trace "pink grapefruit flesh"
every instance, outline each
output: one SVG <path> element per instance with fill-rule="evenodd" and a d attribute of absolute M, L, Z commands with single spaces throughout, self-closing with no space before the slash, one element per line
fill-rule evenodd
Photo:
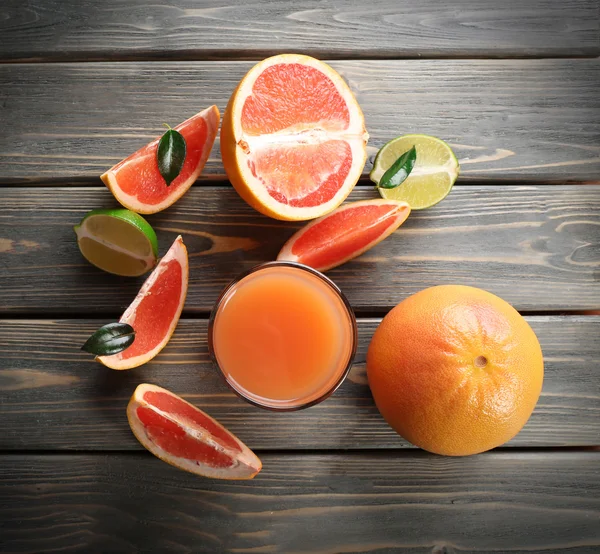
<path fill-rule="evenodd" d="M 138 213 L 147 214 L 156 213 L 170 206 L 182 196 L 197 179 L 205 165 L 215 140 L 219 124 L 220 116 L 217 106 L 212 106 L 175 127 L 183 136 L 186 142 L 186 155 L 183 167 L 177 178 L 168 186 L 159 171 L 157 161 L 158 138 L 117 164 L 101 176 L 102 181 L 106 184 L 118 201 L 127 208 Z"/>
<path fill-rule="evenodd" d="M 309 223 L 290 238 L 279 253 L 277 260 L 293 261 L 310 266 L 320 271 L 326 271 L 353 259 L 371 248 L 393 233 L 406 219 L 410 213 L 410 206 L 404 202 L 377 199 L 349 203 L 318 219 Z"/>
<path fill-rule="evenodd" d="M 251 479 L 261 470 L 262 465 L 258 457 L 236 437 L 204 412 L 167 390 L 150 384 L 142 384 L 137 387 L 127 407 L 127 414 L 130 426 L 134 434 L 141 444 L 153 454 L 162 460 L 181 469 L 203 476 L 224 479 Z"/>
<path fill-rule="evenodd" d="M 180 235 L 145 282 L 133 302 L 124 313 L 119 322 L 131 324 L 135 331 L 135 339 L 132 345 L 120 353 L 110 356 L 100 356 L 96 359 L 110 368 L 120 370 L 133 368 L 148 362 L 158 354 L 168 342 L 178 323 L 187 293 L 188 275 L 188 261 L 187 250 Z"/>

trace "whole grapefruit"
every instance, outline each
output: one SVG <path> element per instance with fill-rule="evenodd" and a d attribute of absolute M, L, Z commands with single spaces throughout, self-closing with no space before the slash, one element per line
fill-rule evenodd
<path fill-rule="evenodd" d="M 499 297 L 478 288 L 454 285 L 445 285 L 425 289 L 404 300 L 388 313 L 375 332 L 367 353 L 367 371 L 369 384 L 377 406 L 385 420 L 403 437 L 415 445 L 433 453 L 456 456 L 476 454 L 502 445 L 516 435 L 528 420 L 540 395 L 543 379 L 543 361 L 541 347 L 534 332 L 522 316 L 510 305 Z"/>

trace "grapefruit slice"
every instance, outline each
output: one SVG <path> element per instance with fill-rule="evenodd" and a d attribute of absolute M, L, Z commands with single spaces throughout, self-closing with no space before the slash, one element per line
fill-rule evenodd
<path fill-rule="evenodd" d="M 175 127 L 183 136 L 186 142 L 186 155 L 183 167 L 177 178 L 168 186 L 159 171 L 156 157 L 158 144 L 160 137 L 118 163 L 101 176 L 102 180 L 121 204 L 132 211 L 143 214 L 151 214 L 166 209 L 181 197 L 197 179 L 205 165 L 215 140 L 219 124 L 220 117 L 218 108 L 213 105 Z"/>
<path fill-rule="evenodd" d="M 122 315 L 119 322 L 131 324 L 135 331 L 135 340 L 130 346 L 121 352 L 110 356 L 97 356 L 97 360 L 106 366 L 116 370 L 123 370 L 137 367 L 151 360 L 166 346 L 178 323 L 186 297 L 188 282 L 188 254 L 181 236 L 178 236 L 168 251 L 144 283 L 133 302 Z"/>
<path fill-rule="evenodd" d="M 339 74 L 325 63 L 308 56 L 292 54 L 283 54 L 266 59 L 254 66 L 241 81 L 230 98 L 224 117 L 221 133 L 221 151 L 223 163 L 229 179 L 242 198 L 258 211 L 273 218 L 285 220 L 302 220 L 313 219 L 331 211 L 344 201 L 361 175 L 366 159 L 366 145 L 368 138 L 362 112 L 352 92 Z"/>
<path fill-rule="evenodd" d="M 380 242 L 394 232 L 407 218 L 411 210 L 406 202 L 377 199 L 347 203 L 331 213 L 311 222 L 292 236 L 282 248 L 277 259 L 302 263 L 320 271 L 326 271 L 344 263 L 360 255 Z"/>
<path fill-rule="evenodd" d="M 251 479 L 261 470 L 262 464 L 258 457 L 236 437 L 204 412 L 167 390 L 151 384 L 141 384 L 136 389 L 127 407 L 127 415 L 131 429 L 140 443 L 153 454 L 162 460 L 176 467 L 202 476 L 223 479 Z"/>

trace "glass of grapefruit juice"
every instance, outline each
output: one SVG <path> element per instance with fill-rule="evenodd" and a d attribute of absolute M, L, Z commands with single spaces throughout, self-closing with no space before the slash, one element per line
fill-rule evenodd
<path fill-rule="evenodd" d="M 262 264 L 241 275 L 224 290 L 211 313 L 208 340 L 211 357 L 224 376 L 226 381 L 236 393 L 254 405 L 273 410 L 295 410 L 311 406 L 325 399 L 339 387 L 350 369 L 357 347 L 357 330 L 355 317 L 348 301 L 340 290 L 330 279 L 310 267 L 295 263 L 276 261 Z"/>

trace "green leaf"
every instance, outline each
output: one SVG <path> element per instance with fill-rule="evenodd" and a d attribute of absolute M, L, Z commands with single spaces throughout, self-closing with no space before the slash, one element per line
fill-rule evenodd
<path fill-rule="evenodd" d="M 383 175 L 379 182 L 378 186 L 379 188 L 390 189 L 397 187 L 409 176 L 416 162 L 417 154 L 415 146 L 413 146 L 410 150 L 401 155 Z"/>
<path fill-rule="evenodd" d="M 81 348 L 82 350 L 99 356 L 112 355 L 121 352 L 131 345 L 135 339 L 135 331 L 131 325 L 124 323 L 111 323 L 102 327 L 92 334 Z"/>
<path fill-rule="evenodd" d="M 159 142 L 157 150 L 157 159 L 159 171 L 166 182 L 168 187 L 172 182 L 180 173 L 185 161 L 186 153 L 186 143 L 184 137 L 177 131 L 173 129 L 169 129 L 164 133 Z"/>

